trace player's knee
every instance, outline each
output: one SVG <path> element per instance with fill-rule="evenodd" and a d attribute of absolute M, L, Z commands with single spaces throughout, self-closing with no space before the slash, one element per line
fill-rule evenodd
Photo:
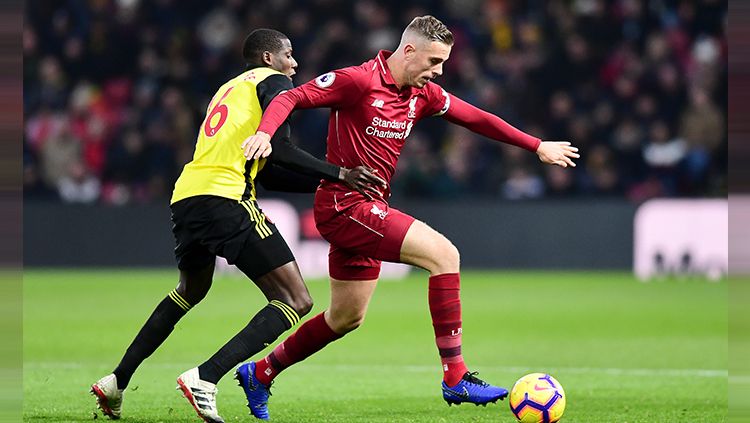
<path fill-rule="evenodd" d="M 300 318 L 308 314 L 311 310 L 313 306 L 313 300 L 307 291 L 297 295 L 291 300 L 289 304 L 297 313 Z"/>
<path fill-rule="evenodd" d="M 460 267 L 460 254 L 456 246 L 446 239 L 443 239 L 443 242 L 438 243 L 435 250 L 432 255 L 431 260 L 431 268 L 427 269 L 429 271 L 434 274 L 451 273 L 458 272 Z"/>
<path fill-rule="evenodd" d="M 445 262 L 451 267 L 456 268 L 456 272 L 460 266 L 460 255 L 459 251 L 455 245 L 449 242 L 446 248 L 445 257 Z"/>
<path fill-rule="evenodd" d="M 205 298 L 208 292 L 209 287 L 203 288 L 202 287 L 196 288 L 187 288 L 184 283 L 180 283 L 176 289 L 177 293 L 186 301 L 192 306 L 196 305 Z"/>
<path fill-rule="evenodd" d="M 341 334 L 347 333 L 352 331 L 356 329 L 361 326 L 364 321 L 365 317 L 365 313 L 355 313 L 342 316 L 337 316 L 334 320 L 334 327 L 330 328 L 335 332 Z"/>
<path fill-rule="evenodd" d="M 281 289 L 281 287 L 275 287 L 279 290 L 266 298 L 270 300 L 277 300 L 284 303 L 290 307 L 301 317 L 309 313 L 313 305 L 313 301 L 309 293 L 306 289 Z"/>
<path fill-rule="evenodd" d="M 346 320 L 340 325 L 337 332 L 342 333 L 347 333 L 355 330 L 361 326 L 364 321 L 364 317 L 359 318 L 354 318 Z"/>

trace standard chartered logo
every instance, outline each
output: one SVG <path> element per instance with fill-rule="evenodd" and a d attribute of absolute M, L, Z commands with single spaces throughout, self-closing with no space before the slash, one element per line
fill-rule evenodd
<path fill-rule="evenodd" d="M 366 127 L 365 134 L 381 138 L 396 139 L 404 139 L 409 135 L 412 124 L 412 122 L 404 120 L 388 120 L 382 119 L 376 116 L 372 120 L 370 125 Z"/>

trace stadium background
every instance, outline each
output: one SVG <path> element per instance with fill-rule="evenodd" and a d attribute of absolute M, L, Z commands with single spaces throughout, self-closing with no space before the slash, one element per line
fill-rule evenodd
<path fill-rule="evenodd" d="M 469 266 L 628 268 L 632 261 L 632 220 L 637 206 L 648 199 L 670 197 L 725 197 L 727 190 L 727 76 L 726 3 L 715 1 L 561 1 L 539 2 L 479 1 L 408 2 L 336 1 L 248 3 L 244 1 L 153 1 L 29 1 L 24 32 L 24 135 L 25 256 L 27 265 L 96 264 L 171 265 L 171 236 L 164 215 L 173 183 L 183 164 L 190 160 L 196 135 L 210 97 L 221 83 L 244 69 L 239 52 L 243 38 L 252 27 L 274 27 L 290 35 L 299 65 L 295 81 L 300 84 L 328 70 L 369 60 L 379 49 L 396 46 L 402 28 L 416 15 L 431 13 L 446 21 L 457 41 L 440 83 L 453 93 L 544 139 L 572 140 L 584 153 L 575 170 L 541 165 L 534 155 L 478 136 L 440 119 L 426 119 L 414 130 L 405 147 L 393 185 L 393 204 L 444 230 L 464 252 L 464 263 Z M 299 112 L 293 118 L 293 141 L 321 158 L 324 154 L 327 110 Z M 291 202 L 300 211 L 302 237 L 316 238 L 309 216 L 311 197 L 271 195 Z M 48 239 L 86 239 L 90 248 L 58 250 Z M 498 234 L 478 243 L 487 222 L 511 221 Z M 73 218 L 68 226 L 54 225 L 54 216 Z M 558 245 L 541 235 L 554 229 Z M 163 230 L 144 230 L 152 222 Z M 97 207 L 63 207 L 59 205 L 93 205 Z M 541 222 L 540 230 L 523 230 Z M 457 226 L 455 218 L 470 212 Z"/>
<path fill-rule="evenodd" d="M 430 13 L 445 21 L 458 40 L 439 83 L 449 91 L 541 138 L 573 141 L 583 156 L 574 170 L 542 166 L 532 154 L 489 141 L 437 119 L 422 121 L 410 136 L 395 175 L 393 204 L 430 223 L 457 243 L 465 269 L 495 269 L 488 273 L 467 273 L 463 301 L 476 305 L 464 315 L 480 334 L 496 333 L 490 319 L 514 320 L 514 327 L 502 329 L 512 342 L 467 338 L 486 374 L 511 382 L 523 371 L 550 368 L 578 398 L 570 414 L 573 421 L 720 421 L 726 398 L 726 286 L 687 276 L 641 285 L 629 276 L 633 262 L 633 226 L 637 208 L 649 199 L 727 198 L 727 3 L 720 1 L 479 1 L 359 1 L 319 0 L 304 2 L 73 0 L 26 2 L 23 33 L 24 85 L 23 187 L 24 191 L 24 420 L 81 421 L 92 418 L 80 413 L 84 399 L 46 386 L 43 380 L 52 368 L 59 379 L 83 386 L 116 358 L 164 290 L 173 285 L 174 271 L 132 269 L 138 267 L 173 267 L 168 201 L 173 181 L 190 158 L 198 127 L 214 89 L 244 68 L 238 51 L 246 33 L 256 27 L 274 27 L 290 36 L 298 63 L 297 85 L 333 68 L 358 64 L 397 44 L 400 32 L 413 16 Z M 177 366 L 195 359 L 185 348 L 208 351 L 232 332 L 231 327 L 196 345 L 188 336 L 190 324 L 209 331 L 224 321 L 245 318 L 207 304 L 142 371 L 141 400 L 158 421 L 175 417 L 155 403 L 177 400 L 162 395 L 155 381 L 169 379 Z M 366 332 L 347 345 L 365 349 L 388 344 L 389 325 L 425 320 L 399 301 L 421 293 L 419 272 L 403 284 L 381 285 Z M 343 375 L 362 379 L 362 365 L 380 369 L 377 355 L 365 355 L 350 367 L 346 346 L 336 347 L 278 388 L 281 409 L 306 408 L 284 396 L 305 389 L 322 364 L 334 363 Z M 327 111 L 305 111 L 293 116 L 293 142 L 323 157 Z M 535 348 L 539 341 L 519 328 L 538 326 L 538 317 L 525 315 L 527 305 L 547 300 L 559 314 L 549 339 L 560 352 L 554 358 Z M 307 411 L 329 410 L 341 421 L 374 421 L 387 402 L 357 402 L 371 392 L 354 390 L 353 404 L 364 414 L 352 419 L 351 410 L 316 397 Z M 408 326 L 410 339 L 399 339 L 413 355 L 400 358 L 412 374 L 434 355 L 428 329 Z M 112 344 L 91 338 L 110 331 L 112 322 L 95 327 L 85 312 L 113 298 L 123 298 L 129 308 L 110 307 L 122 332 Z M 260 197 L 282 199 L 299 212 L 301 239 L 317 239 L 309 217 L 312 197 L 261 192 Z M 234 305 L 241 298 L 261 304 L 256 292 L 216 283 L 215 296 Z M 309 284 L 319 307 L 325 306 L 325 283 L 313 279 Z M 577 269 L 583 272 L 507 273 L 506 269 Z M 423 421 L 437 421 L 446 411 L 421 410 Z M 71 400 L 67 406 L 49 406 L 44 399 L 57 396 Z M 486 415 L 473 412 L 456 418 L 485 422 Z M 310 421 L 293 414 L 281 414 L 281 421 Z M 671 407 L 666 415 L 649 409 L 659 404 Z M 601 408 L 620 410 L 602 420 Z M 368 375 L 362 383 L 369 388 L 378 380 Z M 498 348 L 511 359 L 497 361 Z M 691 401 L 696 391 L 705 393 L 701 401 Z M 104 271 L 79 269 L 115 265 Z M 623 302 L 609 306 L 610 297 Z"/>
<path fill-rule="evenodd" d="M 440 84 L 448 90 L 543 139 L 571 140 L 585 152 L 575 171 L 541 166 L 533 155 L 479 137 L 436 118 L 420 123 L 408 140 L 394 184 L 395 203 L 399 198 L 452 199 L 621 198 L 636 202 L 658 196 L 726 195 L 726 138 L 727 77 L 726 4 L 719 1 L 495 1 L 375 1 L 243 2 L 244 1 L 27 1 L 24 35 L 24 190 L 27 199 L 112 205 L 165 202 L 181 167 L 191 158 L 195 136 L 211 96 L 219 85 L 244 69 L 239 52 L 243 37 L 254 27 L 275 27 L 291 37 L 299 67 L 295 82 L 301 84 L 330 69 L 362 63 L 382 48 L 394 48 L 405 25 L 416 15 L 430 13 L 443 18 L 457 39 Z M 293 127 L 295 142 L 320 156 L 324 154 L 326 111 L 297 114 Z"/>

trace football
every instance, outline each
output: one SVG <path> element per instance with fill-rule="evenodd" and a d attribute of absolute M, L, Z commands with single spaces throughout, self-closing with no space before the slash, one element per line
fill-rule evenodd
<path fill-rule="evenodd" d="M 560 383 L 550 375 L 542 373 L 533 373 L 521 377 L 512 387 L 509 398 L 509 404 L 512 412 L 519 421 L 525 423 L 553 423 L 559 421 L 563 415 L 566 404 L 566 399 L 564 391 Z"/>

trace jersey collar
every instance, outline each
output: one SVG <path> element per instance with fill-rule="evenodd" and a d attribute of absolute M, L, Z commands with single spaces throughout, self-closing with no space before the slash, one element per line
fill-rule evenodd
<path fill-rule="evenodd" d="M 388 66 L 387 60 L 393 53 L 392 51 L 384 50 L 380 50 L 375 59 L 375 64 L 377 69 L 381 76 L 384 83 L 393 86 L 397 91 L 398 88 Z M 407 86 L 398 91 L 402 92 L 406 91 L 411 92 L 414 87 Z"/>

